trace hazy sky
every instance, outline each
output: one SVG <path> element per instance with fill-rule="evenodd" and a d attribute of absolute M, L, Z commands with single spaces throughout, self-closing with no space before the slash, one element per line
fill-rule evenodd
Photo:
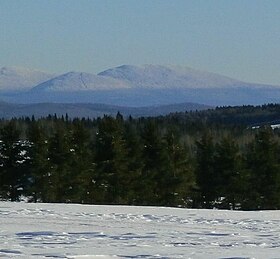
<path fill-rule="evenodd" d="M 168 64 L 188 66 L 203 70 L 215 72 L 246 81 L 267 83 L 280 85 L 280 0 L 274 0 L 0 0 L 0 66 L 20 66 L 61 73 L 71 71 L 82 71 L 96 73 L 108 68 L 124 64 Z"/>

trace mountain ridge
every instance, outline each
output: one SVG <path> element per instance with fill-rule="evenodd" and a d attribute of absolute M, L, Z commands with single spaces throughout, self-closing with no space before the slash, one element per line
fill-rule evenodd
<path fill-rule="evenodd" d="M 16 67 L 2 67 L 0 70 L 0 91 L 25 91 L 29 90 L 38 92 L 41 91 L 65 91 L 104 90 L 137 88 L 150 89 L 185 89 L 228 88 L 236 87 L 265 88 L 280 88 L 280 86 L 245 82 L 215 73 L 197 70 L 189 67 L 155 65 L 148 64 L 140 66 L 128 65 L 123 65 L 108 69 L 96 74 L 72 71 L 62 74 L 52 74 L 38 70 Z"/>
<path fill-rule="evenodd" d="M 97 74 L 107 76 L 128 81 L 135 87 L 146 88 L 203 88 L 214 87 L 216 88 L 236 85 L 244 82 L 237 80 L 224 76 L 213 73 L 198 70 L 187 67 L 154 65 L 147 64 L 140 66 L 124 65 L 106 70 Z"/>
<path fill-rule="evenodd" d="M 199 103 L 212 106 L 235 105 L 243 105 L 250 104 L 255 105 L 269 103 L 279 103 L 280 97 L 280 86 L 249 83 L 216 74 L 198 70 L 176 66 L 146 65 L 141 66 L 124 65 L 106 70 L 96 75 L 82 72 L 70 72 L 55 76 L 48 80 L 42 82 L 24 91 L 2 91 L 0 86 L 1 99 L 4 101 L 18 103 L 40 103 L 44 102 L 67 103 L 102 103 L 110 105 L 115 105 L 137 107 L 159 105 L 165 105 L 188 102 Z M 12 78 L 17 78 L 22 74 L 21 78 L 28 77 L 29 72 L 23 72 L 19 71 L 19 76 L 17 77 L 12 73 Z M 2 76 L 6 71 L 2 70 Z"/>

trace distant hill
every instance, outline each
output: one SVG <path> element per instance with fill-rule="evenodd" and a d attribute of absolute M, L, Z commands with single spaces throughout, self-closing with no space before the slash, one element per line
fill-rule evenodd
<path fill-rule="evenodd" d="M 159 106 L 141 107 L 134 108 L 130 107 L 115 106 L 103 104 L 97 104 L 81 103 L 77 104 L 73 103 L 72 104 L 50 103 L 28 104 L 15 104 L 0 102 L 0 118 L 8 118 L 29 116 L 30 117 L 33 115 L 38 118 L 56 114 L 59 116 L 65 115 L 67 113 L 69 117 L 91 117 L 89 118 L 97 117 L 101 117 L 105 114 L 115 116 L 119 112 L 125 116 L 142 117 L 164 115 L 168 114 L 172 112 L 183 112 L 193 110 L 204 110 L 212 107 L 209 106 L 191 103 L 184 103 L 180 104 Z"/>

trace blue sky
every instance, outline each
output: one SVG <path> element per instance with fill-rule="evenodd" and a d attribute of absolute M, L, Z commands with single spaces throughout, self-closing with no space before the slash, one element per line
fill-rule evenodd
<path fill-rule="evenodd" d="M 245 81 L 275 84 L 280 85 L 280 1 L 276 0 L 103 0 L 0 0 L 0 66 L 20 66 L 61 73 L 69 71 L 82 71 L 96 73 L 108 68 L 124 64 L 165 64 L 186 66 L 227 75 Z"/>

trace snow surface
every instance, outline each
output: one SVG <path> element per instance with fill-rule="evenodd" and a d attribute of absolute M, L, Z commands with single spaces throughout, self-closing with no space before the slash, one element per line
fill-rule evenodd
<path fill-rule="evenodd" d="M 11 91 L 28 90 L 38 84 L 48 80 L 55 76 L 52 74 L 50 74 L 40 71 L 24 68 L 14 67 L 4 67 L 0 68 L 0 90 L 3 91 Z"/>
<path fill-rule="evenodd" d="M 72 91 L 95 90 L 104 90 L 121 89 L 125 89 L 130 87 L 127 83 L 120 80 L 109 77 L 87 73 L 81 72 L 70 72 L 65 74 L 58 76 L 48 81 L 38 85 L 31 90 L 34 91 Z"/>
<path fill-rule="evenodd" d="M 138 66 L 125 65 L 110 69 L 109 69 L 98 74 L 101 75 L 111 77 L 117 79 L 123 80 L 129 83 L 132 87 L 137 88 L 153 88 L 151 89 L 163 88 L 167 89 L 171 88 L 214 88 L 240 86 L 244 86 L 246 83 L 223 76 L 216 74 L 197 70 L 185 67 L 175 66 L 147 65 Z"/>
<path fill-rule="evenodd" d="M 0 202 L 0 258 L 24 258 L 28 259 L 53 258 L 85 259 L 96 258 L 218 258 L 222 259 L 261 258 L 280 258 L 280 211 L 254 211 L 250 212 L 167 208 L 149 207 L 105 206 L 58 204 L 39 204 Z"/>

